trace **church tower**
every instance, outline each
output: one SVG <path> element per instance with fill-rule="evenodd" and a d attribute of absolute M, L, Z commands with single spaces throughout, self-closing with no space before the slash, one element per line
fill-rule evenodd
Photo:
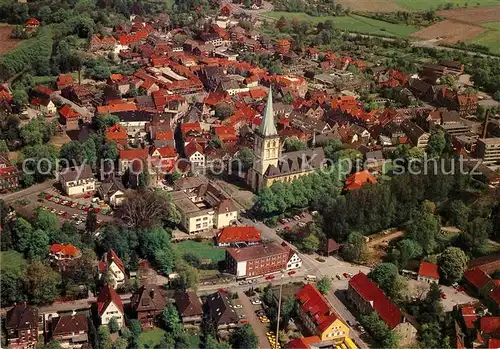
<path fill-rule="evenodd" d="M 255 159 L 251 173 L 250 180 L 252 188 L 255 190 L 261 189 L 264 185 L 263 180 L 263 176 L 270 165 L 277 166 L 280 153 L 280 139 L 275 125 L 274 118 L 272 94 L 272 87 L 269 90 L 268 98 L 261 125 L 255 134 L 254 153 Z"/>

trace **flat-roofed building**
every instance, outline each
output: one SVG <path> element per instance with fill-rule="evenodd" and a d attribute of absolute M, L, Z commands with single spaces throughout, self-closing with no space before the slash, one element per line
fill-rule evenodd
<path fill-rule="evenodd" d="M 477 140 L 476 149 L 478 158 L 482 159 L 484 164 L 492 164 L 500 162 L 500 138 L 481 138 Z"/>
<path fill-rule="evenodd" d="M 237 279 L 257 277 L 266 274 L 278 272 L 287 269 L 288 258 L 289 250 L 278 244 L 273 243 L 269 244 L 264 244 L 241 248 L 228 248 L 226 251 L 226 261 L 229 272 L 235 275 Z"/>

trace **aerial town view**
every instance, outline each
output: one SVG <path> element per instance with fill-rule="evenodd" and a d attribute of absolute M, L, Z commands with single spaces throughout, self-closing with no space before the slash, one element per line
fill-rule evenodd
<path fill-rule="evenodd" d="M 116 0 L 0 0 L 0 349 L 237 349 L 500 348 L 500 0 Z"/>

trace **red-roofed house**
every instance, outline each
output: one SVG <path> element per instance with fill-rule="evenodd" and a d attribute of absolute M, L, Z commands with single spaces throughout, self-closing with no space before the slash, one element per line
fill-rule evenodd
<path fill-rule="evenodd" d="M 395 331 L 400 335 L 401 343 L 409 343 L 413 342 L 417 334 L 417 330 L 410 322 L 406 322 L 401 312 L 384 294 L 377 286 L 374 282 L 370 280 L 364 273 L 360 272 L 349 280 L 348 285 L 347 297 L 362 314 L 368 314 L 374 311 L 378 314 L 381 319 L 390 329 Z"/>
<path fill-rule="evenodd" d="M 204 167 L 205 165 L 205 159 L 204 150 L 202 146 L 198 143 L 195 141 L 188 143 L 184 148 L 184 152 L 187 159 L 189 160 L 193 167 Z"/>
<path fill-rule="evenodd" d="M 178 155 L 175 147 L 171 146 L 165 146 L 159 147 L 153 146 L 150 152 L 152 160 L 154 160 L 154 164 L 158 171 L 158 180 L 160 180 L 160 177 L 164 177 L 165 173 L 171 172 L 175 167 L 176 160 L 178 159 Z"/>
<path fill-rule="evenodd" d="M 483 340 L 486 341 L 490 339 L 491 338 L 500 338 L 500 317 L 485 316 L 480 319 L 479 328 L 480 335 Z"/>
<path fill-rule="evenodd" d="M 320 344 L 322 339 L 317 336 L 311 336 L 309 337 L 298 338 L 291 341 L 286 344 L 286 348 L 291 349 L 311 349 L 313 344 Z"/>
<path fill-rule="evenodd" d="M 66 103 L 59 111 L 60 117 L 61 115 L 60 122 L 61 124 L 66 126 L 66 130 L 73 130 L 78 129 L 79 125 L 78 126 L 78 121 L 80 117 L 80 114 L 68 105 Z"/>
<path fill-rule="evenodd" d="M 17 167 L 12 165 L 7 156 L 0 153 L 0 190 L 8 189 L 7 190 L 18 188 L 19 182 L 20 172 Z"/>
<path fill-rule="evenodd" d="M 73 83 L 73 77 L 70 75 L 66 75 L 60 74 L 62 75 L 59 75 L 56 81 L 56 85 L 58 89 L 59 90 L 65 89 L 64 88 L 72 85 Z"/>
<path fill-rule="evenodd" d="M 201 124 L 198 122 L 194 123 L 185 123 L 181 124 L 180 129 L 181 127 L 181 132 L 184 138 L 190 133 L 200 134 L 202 133 Z"/>
<path fill-rule="evenodd" d="M 283 241 L 281 245 L 287 250 L 288 250 L 288 260 L 286 270 L 288 270 L 299 269 L 302 265 L 302 260 L 297 251 L 292 248 L 289 244 L 284 241 Z"/>
<path fill-rule="evenodd" d="M 123 173 L 130 165 L 132 163 L 137 160 L 143 161 L 147 161 L 148 157 L 148 149 L 128 149 L 124 150 L 120 150 L 120 154 L 119 158 L 120 164 L 120 172 Z"/>
<path fill-rule="evenodd" d="M 464 276 L 468 284 L 472 287 L 474 291 L 484 296 L 486 296 L 494 289 L 494 285 L 491 279 L 485 272 L 478 268 L 473 268 L 465 271 Z"/>
<path fill-rule="evenodd" d="M 420 281 L 424 281 L 428 283 L 435 282 L 435 283 L 439 283 L 439 277 L 438 266 L 435 264 L 424 261 L 421 261 L 421 263 L 418 272 L 417 280 Z"/>
<path fill-rule="evenodd" d="M 302 322 L 309 331 L 311 335 L 316 335 L 323 341 L 335 341 L 337 344 L 343 342 L 346 337 L 349 337 L 349 328 L 340 318 L 337 314 L 330 306 L 328 302 L 320 292 L 310 284 L 307 284 L 296 293 L 296 298 L 299 304 L 298 309 L 298 315 Z"/>
<path fill-rule="evenodd" d="M 354 173 L 346 179 L 345 184 L 344 190 L 349 191 L 359 189 L 363 186 L 368 183 L 373 184 L 377 183 L 377 180 L 370 174 L 368 170 L 364 170 L 364 171 Z"/>
<path fill-rule="evenodd" d="M 472 306 L 466 305 L 461 308 L 461 313 L 462 317 L 461 319 L 465 328 L 465 331 L 469 337 L 470 336 L 473 335 L 475 331 L 475 324 L 478 318 L 475 308 Z"/>
<path fill-rule="evenodd" d="M 261 242 L 261 232 L 253 226 L 230 226 L 224 228 L 217 234 L 216 238 L 218 246 L 233 246 L 240 243 L 245 243 L 249 245 L 253 245 L 257 244 Z"/>
<path fill-rule="evenodd" d="M 57 261 L 68 260 L 72 260 L 81 257 L 81 251 L 77 248 L 74 246 L 70 244 L 65 245 L 61 244 L 54 244 L 50 246 L 50 251 L 49 255 L 53 260 Z"/>
<path fill-rule="evenodd" d="M 118 124 L 115 124 L 114 126 L 107 128 L 106 127 L 106 131 L 105 136 L 107 140 L 113 141 L 120 145 L 125 146 L 127 143 L 128 135 L 127 137 L 127 132 L 126 128 L 123 127 Z"/>
<path fill-rule="evenodd" d="M 97 309 L 98 315 L 101 321 L 101 325 L 108 325 L 109 321 L 113 318 L 115 318 L 120 328 L 124 325 L 124 311 L 123 304 L 120 297 L 115 290 L 107 284 L 101 289 L 101 290 L 97 299 Z"/>
<path fill-rule="evenodd" d="M 32 17 L 28 19 L 25 25 L 27 30 L 34 30 L 40 26 L 40 21 L 35 18 Z"/>
<path fill-rule="evenodd" d="M 108 280 L 108 284 L 113 288 L 116 289 L 124 284 L 126 279 L 126 271 L 123 263 L 121 259 L 117 256 L 115 252 L 111 248 L 107 253 L 103 255 L 102 259 L 98 265 L 99 279 L 106 275 Z"/>

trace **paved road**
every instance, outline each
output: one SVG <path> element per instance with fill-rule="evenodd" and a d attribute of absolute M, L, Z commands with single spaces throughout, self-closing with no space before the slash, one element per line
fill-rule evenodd
<path fill-rule="evenodd" d="M 240 304 L 243 305 L 243 309 L 246 316 L 246 320 L 252 327 L 259 339 L 259 348 L 269 348 L 271 347 L 268 341 L 266 333 L 268 332 L 267 326 L 261 323 L 254 311 L 254 307 L 251 303 L 248 297 L 243 291 L 239 290 L 238 293 Z"/>
<path fill-rule="evenodd" d="M 61 92 L 59 91 L 55 91 L 51 96 L 54 100 L 58 101 L 63 104 L 68 104 L 84 118 L 88 120 L 91 120 L 93 116 L 93 113 L 87 109 L 88 108 L 78 106 L 78 105 L 71 101 L 61 96 Z"/>
<path fill-rule="evenodd" d="M 8 202 L 20 199 L 35 194 L 37 195 L 40 192 L 52 187 L 57 182 L 54 180 L 49 180 L 42 183 L 34 185 L 28 188 L 15 192 L 7 194 L 2 194 L 0 195 L 0 199 L 2 199 Z"/>

